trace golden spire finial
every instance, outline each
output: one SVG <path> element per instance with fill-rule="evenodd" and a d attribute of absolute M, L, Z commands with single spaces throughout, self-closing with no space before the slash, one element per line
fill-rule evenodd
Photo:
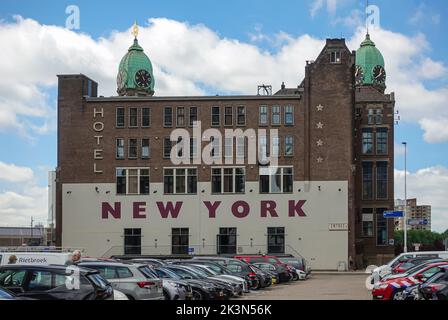
<path fill-rule="evenodd" d="M 135 39 L 137 38 L 139 31 L 138 24 L 137 26 L 137 21 L 135 21 L 133 27 L 132 32 L 131 32 L 133 36 L 134 34 Z"/>

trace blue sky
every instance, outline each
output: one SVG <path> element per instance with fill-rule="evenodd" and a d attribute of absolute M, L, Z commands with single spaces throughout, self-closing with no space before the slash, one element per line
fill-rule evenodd
<path fill-rule="evenodd" d="M 113 52 L 104 65 L 109 70 L 97 70 L 81 60 L 79 70 L 68 61 L 55 61 L 55 73 L 85 72 L 100 81 L 100 88 L 106 86 L 105 94 L 112 94 L 114 69 L 130 43 L 129 29 L 135 19 L 146 29 L 142 35 L 146 51 L 160 71 L 160 93 L 173 94 L 178 92 L 211 94 L 249 92 L 248 86 L 237 79 L 227 86 L 222 79 L 198 80 L 193 72 L 177 65 L 171 67 L 163 59 L 164 51 L 154 43 L 163 43 L 163 50 L 170 50 L 170 41 L 164 42 L 162 26 L 185 27 L 185 38 L 192 37 L 186 44 L 196 49 L 195 36 L 202 34 L 209 36 L 212 44 L 227 46 L 226 40 L 232 41 L 232 50 L 248 45 L 257 51 L 257 58 L 274 66 L 283 51 L 293 50 L 294 44 L 315 44 L 311 40 L 321 41 L 328 37 L 345 37 L 355 50 L 362 40 L 365 0 L 284 0 L 280 2 L 247 0 L 211 1 L 202 0 L 178 1 L 134 1 L 126 2 L 102 1 L 2 0 L 0 4 L 0 38 L 2 46 L 18 48 L 22 51 L 9 55 L 13 61 L 0 63 L 0 74 L 11 74 L 11 79 L 0 84 L 0 94 L 9 90 L 11 82 L 16 82 L 30 75 L 23 88 L 17 85 L 16 92 L 24 92 L 39 105 L 32 111 L 34 102 L 16 101 L 14 97 L 0 97 L 0 111 L 9 116 L 0 121 L 0 143 L 5 151 L 0 154 L 0 162 L 12 170 L 31 169 L 31 183 L 0 175 L 0 210 L 21 215 L 16 223 L 24 222 L 23 206 L 14 209 L 7 206 L 12 200 L 5 195 L 27 196 L 28 186 L 42 196 L 47 183 L 47 170 L 56 165 L 55 101 L 56 97 L 55 74 L 38 75 L 42 67 L 38 62 L 49 63 L 42 54 L 45 50 L 39 47 L 38 38 L 27 42 L 20 38 L 23 32 L 40 31 L 50 25 L 58 27 L 49 31 L 58 42 L 54 47 L 63 53 L 78 40 L 85 44 L 86 50 L 112 50 L 109 44 L 118 43 L 123 47 L 121 52 Z M 448 4 L 445 0 L 399 0 L 393 1 L 371 0 L 370 4 L 376 5 L 380 8 L 381 28 L 372 38 L 386 57 L 386 69 L 391 79 L 387 91 L 395 91 L 402 120 L 396 128 L 396 146 L 405 140 L 409 143 L 408 170 L 415 184 L 410 192 L 435 207 L 438 231 L 448 228 L 448 206 L 441 203 L 448 195 L 444 187 L 448 177 L 448 113 L 443 107 L 444 98 L 448 97 L 447 46 L 446 39 Z M 68 37 L 58 38 L 57 32 L 64 29 L 67 16 L 66 7 L 74 4 L 80 8 L 80 30 L 71 31 Z M 402 149 L 398 148 L 396 157 L 397 181 L 397 198 L 402 196 L 400 171 L 403 167 Z M 293 86 L 300 82 L 304 67 L 303 60 L 310 53 L 305 52 L 289 69 L 298 76 Z M 271 77 L 266 70 L 266 77 L 277 88 L 283 78 Z M 41 206 L 39 216 L 44 221 L 44 200 L 40 199 Z M 36 52 L 35 56 L 23 58 L 28 52 Z M 408 51 L 403 47 L 396 49 L 402 44 L 411 46 Z M 17 20 L 16 15 L 33 22 Z M 287 68 L 281 72 L 288 80 Z M 424 100 L 424 94 L 428 94 L 430 103 Z M 201 70 L 196 74 L 207 75 L 206 71 Z M 24 212 L 33 212 L 32 208 L 26 207 Z M 183 87 L 176 85 L 183 82 L 187 84 Z M 197 63 L 193 56 L 190 64 Z M 417 103 L 415 95 L 423 101 Z"/>

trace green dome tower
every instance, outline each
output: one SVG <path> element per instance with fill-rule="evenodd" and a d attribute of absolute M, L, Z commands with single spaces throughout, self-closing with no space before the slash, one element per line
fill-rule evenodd
<path fill-rule="evenodd" d="M 373 86 L 377 88 L 383 92 L 386 88 L 386 75 L 384 59 L 380 51 L 376 47 L 374 42 L 370 38 L 370 36 L 367 32 L 366 38 L 361 44 L 360 48 L 356 51 L 356 69 L 355 73 L 356 81 L 356 86 Z"/>
<path fill-rule="evenodd" d="M 154 93 L 155 80 L 154 80 L 152 64 L 149 58 L 144 52 L 143 48 L 138 43 L 137 37 L 138 35 L 138 27 L 135 22 L 133 29 L 134 43 L 128 50 L 127 54 L 122 59 L 120 63 L 117 79 L 117 93 L 121 96 L 152 96 Z"/>

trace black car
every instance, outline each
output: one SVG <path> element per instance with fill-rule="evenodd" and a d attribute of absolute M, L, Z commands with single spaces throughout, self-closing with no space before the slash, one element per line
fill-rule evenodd
<path fill-rule="evenodd" d="M 0 287 L 0 301 L 5 300 L 34 300 L 32 299 L 21 297 L 19 297 L 14 293 L 4 288 Z"/>
<path fill-rule="evenodd" d="M 214 283 L 207 281 L 205 281 L 196 275 L 189 272 L 180 267 L 176 266 L 169 266 L 165 267 L 159 267 L 154 269 L 158 275 L 162 278 L 169 278 L 179 280 L 183 280 L 187 282 L 192 288 L 193 294 L 193 300 L 220 300 L 225 299 L 225 295 L 224 291 L 222 287 Z"/>
<path fill-rule="evenodd" d="M 233 274 L 245 278 L 249 283 L 249 287 L 256 290 L 260 288 L 260 281 L 256 274 L 251 269 L 248 263 L 245 262 L 238 259 L 223 257 L 205 257 L 201 256 L 199 257 L 194 257 L 191 261 L 207 261 L 216 263 L 223 266 L 229 270 Z"/>
<path fill-rule="evenodd" d="M 290 271 L 283 266 L 283 265 L 267 263 L 255 263 L 254 265 L 264 271 L 274 272 L 278 277 L 279 283 L 282 283 L 287 282 L 293 279 Z"/>
<path fill-rule="evenodd" d="M 113 290 L 111 285 L 96 271 L 90 269 L 60 266 L 15 265 L 0 266 L 0 287 L 3 287 L 14 293 L 18 297 L 22 297 L 41 300 L 113 300 Z"/>
<path fill-rule="evenodd" d="M 217 273 L 223 275 L 229 275 L 239 277 L 245 280 L 246 282 L 246 287 L 245 292 L 249 292 L 249 288 L 251 287 L 251 284 L 249 276 L 243 273 L 241 273 L 233 272 L 223 265 L 220 264 L 213 261 L 212 261 L 193 259 L 187 260 L 189 259 L 185 259 L 181 260 L 171 261 L 169 262 L 176 265 L 202 265 L 206 266 L 210 268 Z"/>
<path fill-rule="evenodd" d="M 448 300 L 448 266 L 441 266 L 441 271 L 435 274 L 429 279 L 424 283 L 420 285 L 418 291 L 419 295 L 422 299 L 429 300 Z"/>
<path fill-rule="evenodd" d="M 255 273 L 259 280 L 260 285 L 259 289 L 268 287 L 272 285 L 272 275 L 269 273 L 264 271 L 252 264 L 250 267 L 253 273 Z"/>

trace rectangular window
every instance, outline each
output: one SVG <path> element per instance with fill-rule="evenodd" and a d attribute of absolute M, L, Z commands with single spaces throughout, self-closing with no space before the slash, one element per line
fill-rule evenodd
<path fill-rule="evenodd" d="M 163 157 L 166 158 L 170 158 L 171 153 L 172 145 L 170 138 L 171 137 L 166 137 L 164 138 L 163 153 Z"/>
<path fill-rule="evenodd" d="M 189 228 L 172 228 L 172 254 L 188 254 L 189 244 Z"/>
<path fill-rule="evenodd" d="M 165 168 L 164 171 L 164 194 L 197 194 L 197 168 Z"/>
<path fill-rule="evenodd" d="M 245 193 L 245 168 L 226 168 L 212 168 L 212 193 L 216 194 L 223 193 Z"/>
<path fill-rule="evenodd" d="M 143 138 L 141 141 L 141 155 L 142 159 L 146 159 L 150 157 L 150 139 L 148 138 Z"/>
<path fill-rule="evenodd" d="M 214 106 L 212 108 L 211 125 L 214 126 L 220 126 L 220 107 Z"/>
<path fill-rule="evenodd" d="M 362 211 L 362 236 L 365 237 L 373 237 L 374 235 L 374 218 L 373 209 L 371 208 L 363 208 Z"/>
<path fill-rule="evenodd" d="M 293 125 L 294 123 L 294 119 L 293 106 L 290 105 L 286 105 L 284 109 L 284 121 L 285 125 Z"/>
<path fill-rule="evenodd" d="M 291 193 L 293 190 L 293 167 L 277 167 L 275 171 L 270 173 L 264 171 L 268 171 L 271 169 L 260 169 L 260 193 Z"/>
<path fill-rule="evenodd" d="M 386 155 L 388 152 L 388 129 L 386 128 L 378 128 L 377 131 L 376 136 L 377 154 L 380 155 Z"/>
<path fill-rule="evenodd" d="M 373 154 L 373 134 L 372 129 L 368 128 L 364 128 L 363 130 L 362 128 L 362 153 L 365 154 Z"/>
<path fill-rule="evenodd" d="M 138 108 L 129 108 L 129 127 L 134 128 L 138 126 Z"/>
<path fill-rule="evenodd" d="M 144 195 L 149 194 L 149 168 L 116 168 L 116 182 L 117 194 L 122 195 Z"/>
<path fill-rule="evenodd" d="M 221 228 L 219 229 L 219 233 L 217 236 L 217 242 L 218 246 L 217 247 L 218 251 L 217 254 L 236 254 L 237 252 L 237 228 Z"/>
<path fill-rule="evenodd" d="M 341 52 L 339 51 L 332 51 L 330 54 L 330 63 L 334 64 L 338 64 L 341 63 Z"/>
<path fill-rule="evenodd" d="M 116 110 L 116 127 L 119 128 L 124 128 L 125 126 L 125 108 L 123 107 L 117 107 Z"/>
<path fill-rule="evenodd" d="M 150 127 L 151 123 L 151 109 L 147 107 L 143 108 L 142 109 L 142 120 L 141 118 L 142 123 L 141 125 L 143 128 L 148 127 Z"/>
<path fill-rule="evenodd" d="M 116 141 L 116 158 L 119 159 L 124 159 L 125 157 L 125 140 L 122 138 L 117 138 Z"/>
<path fill-rule="evenodd" d="M 381 125 L 383 122 L 383 111 L 382 109 L 378 109 L 376 110 L 375 123 L 377 125 Z"/>
<path fill-rule="evenodd" d="M 176 125 L 179 127 L 184 127 L 185 125 L 185 107 L 177 107 L 176 112 Z"/>
<path fill-rule="evenodd" d="M 271 121 L 272 125 L 280 125 L 281 123 L 281 110 L 280 106 L 276 105 L 272 106 L 272 112 Z"/>
<path fill-rule="evenodd" d="M 369 109 L 368 112 L 368 124 L 371 125 L 381 125 L 383 122 L 383 110 L 381 109 Z"/>
<path fill-rule="evenodd" d="M 225 108 L 224 121 L 224 125 L 227 126 L 232 126 L 233 124 L 233 108 L 232 106 L 228 106 L 226 107 Z"/>
<path fill-rule="evenodd" d="M 293 156 L 294 152 L 294 136 L 288 135 L 289 136 L 285 136 L 285 150 L 284 155 L 287 156 Z"/>
<path fill-rule="evenodd" d="M 376 209 L 376 228 L 377 246 L 387 246 L 388 244 L 388 234 L 387 230 L 388 226 L 387 218 L 385 218 L 383 214 L 383 213 L 388 210 L 384 208 L 380 208 Z"/>
<path fill-rule="evenodd" d="M 388 197 L 387 190 L 388 192 L 388 163 L 386 162 L 377 162 L 376 167 L 376 187 L 377 199 L 386 200 Z"/>
<path fill-rule="evenodd" d="M 141 253 L 141 229 L 137 228 L 139 229 L 124 229 L 124 254 L 127 255 L 140 255 Z"/>
<path fill-rule="evenodd" d="M 259 107 L 259 124 L 262 125 L 268 125 L 269 122 L 268 117 L 268 106 L 264 105 L 263 105 Z"/>
<path fill-rule="evenodd" d="M 268 243 L 267 244 L 268 254 L 281 254 L 285 253 L 285 228 L 283 227 L 268 227 L 267 230 L 267 238 Z"/>
<path fill-rule="evenodd" d="M 172 127 L 173 123 L 173 111 L 172 107 L 164 107 L 164 127 Z"/>
<path fill-rule="evenodd" d="M 138 155 L 137 139 L 133 138 L 131 138 L 130 140 L 129 138 L 128 153 L 128 158 L 131 159 L 136 159 Z"/>
<path fill-rule="evenodd" d="M 373 198 L 373 163 L 371 162 L 363 162 L 362 167 L 362 199 L 365 200 L 372 200 Z"/>
<path fill-rule="evenodd" d="M 267 136 L 265 136 L 261 135 L 260 137 L 259 135 L 259 148 L 258 150 L 259 154 L 258 156 L 261 163 L 265 163 L 269 154 L 268 150 L 268 141 Z"/>
<path fill-rule="evenodd" d="M 240 126 L 244 126 L 246 123 L 246 107 L 244 106 L 238 106 L 237 109 L 237 125 Z"/>
<path fill-rule="evenodd" d="M 196 107 L 190 107 L 189 110 L 189 126 L 192 127 L 193 127 L 194 123 L 198 121 L 198 108 Z"/>

